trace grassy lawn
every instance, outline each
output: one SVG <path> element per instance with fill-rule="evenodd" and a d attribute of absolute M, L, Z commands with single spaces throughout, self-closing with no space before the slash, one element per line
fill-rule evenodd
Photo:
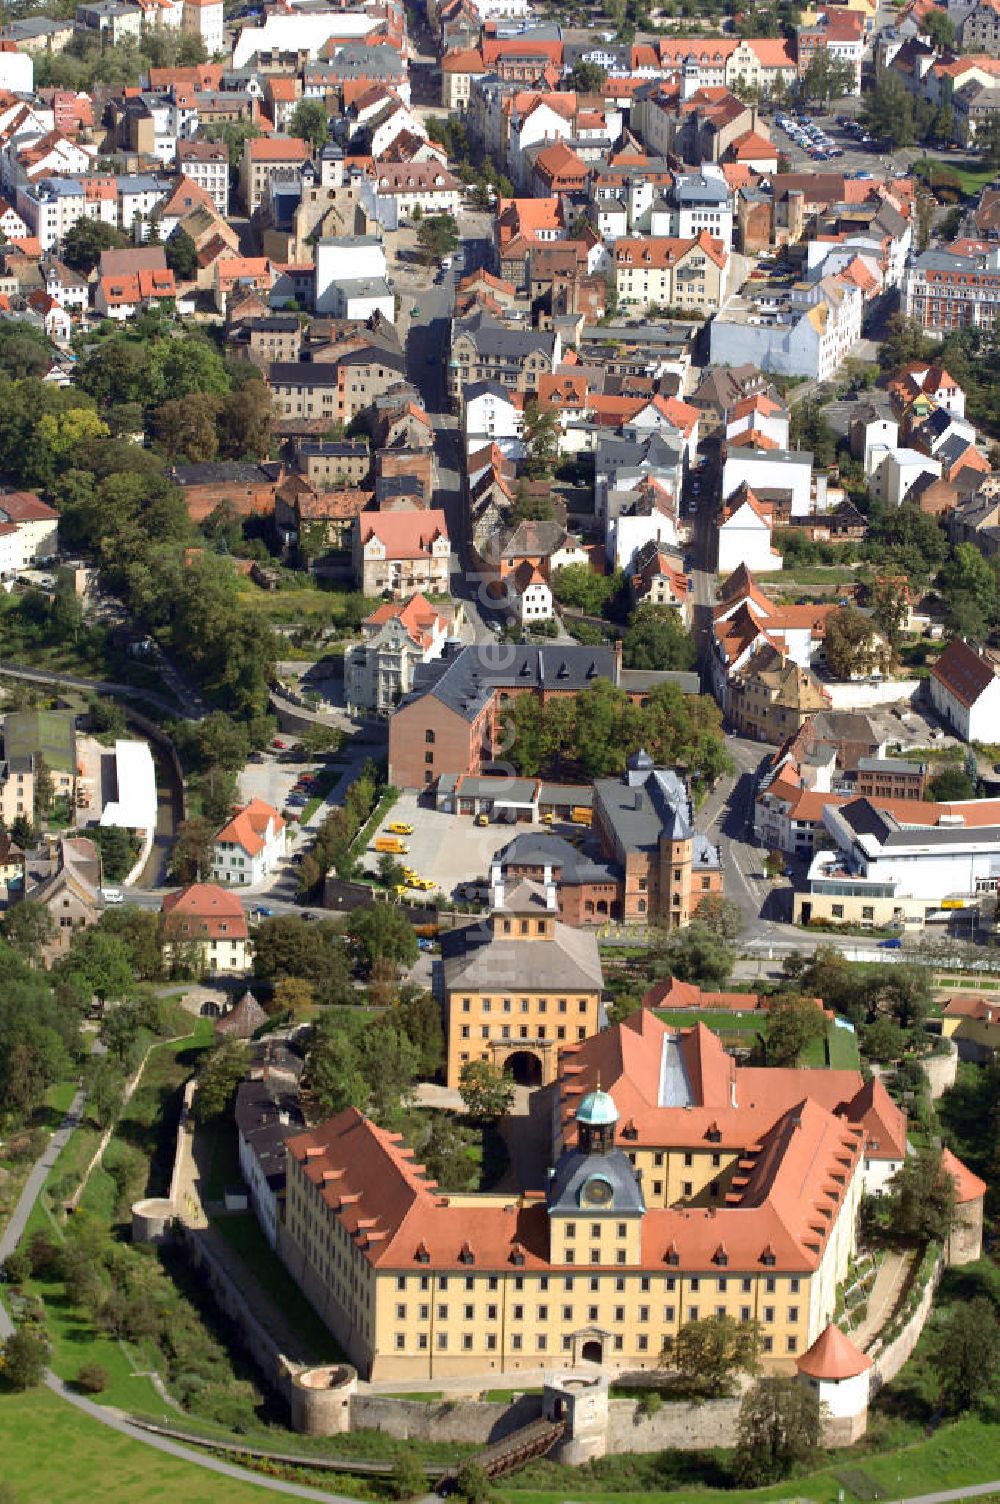
<path fill-rule="evenodd" d="M 758 1012 L 744 1014 L 732 1013 L 727 1010 L 681 1010 L 657 1009 L 655 1014 L 671 1028 L 689 1028 L 699 1021 L 714 1032 L 730 1034 L 736 1033 L 753 1036 L 766 1034 L 766 1014 Z"/>
<path fill-rule="evenodd" d="M 216 1218 L 213 1226 L 267 1292 L 271 1295 L 286 1321 L 313 1353 L 316 1361 L 324 1362 L 341 1361 L 344 1355 L 316 1312 L 267 1243 L 253 1212 Z"/>
<path fill-rule="evenodd" d="M 827 1038 L 828 1065 L 832 1069 L 860 1069 L 860 1056 L 856 1034 L 851 1031 L 831 1024 Z"/>
<path fill-rule="evenodd" d="M 239 1164 L 237 1135 L 233 1123 L 217 1122 L 199 1126 L 197 1136 L 198 1156 L 201 1169 L 201 1194 L 206 1201 L 221 1202 L 227 1186 L 241 1182 L 242 1176 Z"/>
<path fill-rule="evenodd" d="M 186 1504 L 249 1504 L 276 1497 L 250 1482 L 244 1484 L 159 1453 L 97 1423 L 43 1389 L 29 1394 L 0 1395 L 0 1474 L 19 1501 L 44 1501 L 48 1504 L 80 1504 L 80 1500 L 106 1497 L 118 1504 L 175 1504 L 179 1498 Z"/>
<path fill-rule="evenodd" d="M 275 624 L 291 624 L 300 623 L 316 626 L 328 626 L 337 630 L 348 630 L 380 604 L 378 600 L 366 598 L 352 590 L 324 589 L 317 585 L 302 584 L 271 591 L 263 590 L 248 580 L 240 580 L 240 593 L 248 605 Z"/>

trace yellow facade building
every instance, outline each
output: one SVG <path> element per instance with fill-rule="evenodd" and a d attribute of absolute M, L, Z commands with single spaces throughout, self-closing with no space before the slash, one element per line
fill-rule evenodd
<path fill-rule="evenodd" d="M 448 1086 L 457 1087 L 465 1063 L 483 1058 L 512 1074 L 517 1081 L 534 1087 L 553 1082 L 561 1049 L 593 1036 L 601 1026 L 602 971 L 596 938 L 592 931 L 571 927 L 558 921 L 556 886 L 523 880 L 508 888 L 501 879 L 492 889 L 492 911 L 487 919 L 441 935 Z"/>
<path fill-rule="evenodd" d="M 648 1009 L 562 1053 L 552 1096 L 552 1167 L 545 1185 L 502 1194 L 443 1193 L 400 1141 L 352 1109 L 287 1142 L 287 1187 L 277 1249 L 361 1374 L 374 1379 L 436 1380 L 450 1375 L 477 1376 L 590 1361 L 625 1369 L 658 1368 L 663 1344 L 686 1323 L 721 1313 L 759 1325 L 764 1368 L 788 1373 L 829 1323 L 853 1251 L 860 1198 L 869 1173 L 878 1181 L 882 1162 L 905 1154 L 906 1120 L 878 1082 L 866 1084 L 852 1071 L 742 1069 L 702 1025 L 674 1032 Z"/>

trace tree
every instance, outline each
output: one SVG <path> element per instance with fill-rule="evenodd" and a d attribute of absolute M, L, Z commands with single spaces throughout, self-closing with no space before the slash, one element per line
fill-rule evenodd
<path fill-rule="evenodd" d="M 875 1001 L 869 1008 L 870 1021 L 880 1014 L 887 1014 L 895 1019 L 901 1028 L 908 1031 L 921 1030 L 933 1007 L 934 1000 L 931 970 L 926 967 L 907 963 L 882 969 L 886 974 L 880 975 L 877 988 L 868 988 L 868 996 Z"/>
<path fill-rule="evenodd" d="M 934 10 L 923 15 L 919 29 L 939 52 L 954 52 L 956 48 L 956 34 L 954 20 L 944 11 Z"/>
<path fill-rule="evenodd" d="M 421 220 L 417 233 L 417 242 L 420 256 L 424 263 L 430 265 L 441 262 L 445 256 L 452 255 L 459 243 L 458 225 L 453 215 L 445 213 L 426 216 Z"/>
<path fill-rule="evenodd" d="M 228 150 L 231 169 L 235 171 L 240 165 L 243 155 L 245 141 L 260 137 L 261 131 L 257 125 L 246 121 L 236 121 L 210 125 L 200 133 L 208 141 L 222 142 Z"/>
<path fill-rule="evenodd" d="M 315 1006 L 315 994 L 310 983 L 300 978 L 288 977 L 280 980 L 275 987 L 272 1002 L 272 1011 L 279 1016 L 288 1014 L 293 1021 L 297 1022 L 311 1013 Z"/>
<path fill-rule="evenodd" d="M 398 906 L 378 902 L 370 909 L 352 914 L 350 927 L 362 953 L 366 966 L 370 970 L 377 959 L 387 960 L 399 967 L 413 966 L 419 953 L 416 936 L 412 926 Z"/>
<path fill-rule="evenodd" d="M 825 653 L 828 668 L 834 678 L 846 680 L 856 677 L 866 677 L 876 672 L 886 672 L 892 659 L 888 645 L 882 642 L 871 619 L 852 606 L 836 608 L 828 614 L 826 622 Z"/>
<path fill-rule="evenodd" d="M 997 580 L 993 570 L 976 545 L 968 543 L 958 545 L 941 570 L 938 579 L 938 588 L 948 604 L 950 622 L 955 632 L 971 636 L 981 636 L 997 613 Z"/>
<path fill-rule="evenodd" d="M 785 868 L 785 856 L 779 849 L 772 849 L 767 855 L 764 862 L 765 873 L 770 879 L 775 879 L 783 875 Z"/>
<path fill-rule="evenodd" d="M 495 1492 L 485 1471 L 480 1464 L 470 1460 L 463 1463 L 456 1476 L 453 1492 L 467 1504 L 490 1504 L 495 1496 Z"/>
<path fill-rule="evenodd" d="M 889 1184 L 887 1202 L 889 1223 L 894 1233 L 905 1242 L 945 1241 L 954 1221 L 955 1187 L 953 1178 L 944 1169 L 940 1151 L 924 1147 L 906 1159 Z"/>
<path fill-rule="evenodd" d="M 203 817 L 195 817 L 179 824 L 167 867 L 171 879 L 183 885 L 206 879 L 211 872 L 213 843 L 216 826 Z"/>
<path fill-rule="evenodd" d="M 489 1061 L 480 1059 L 467 1061 L 461 1068 L 459 1090 L 469 1116 L 482 1121 L 493 1121 L 503 1116 L 509 1111 L 514 1099 L 515 1086 L 512 1079 Z"/>
<path fill-rule="evenodd" d="M 403 1028 L 418 1053 L 417 1073 L 424 1078 L 434 1077 L 444 1061 L 444 1039 L 440 1006 L 431 992 L 411 990 L 401 998 L 399 1006 L 399 1018 Z"/>
<path fill-rule="evenodd" d="M 83 929 L 75 935 L 68 955 L 64 964 L 67 974 L 79 979 L 87 996 L 96 995 L 103 1005 L 109 1000 L 119 1001 L 129 996 L 134 988 L 135 981 L 131 959 L 127 947 L 120 938 L 98 927 Z"/>
<path fill-rule="evenodd" d="M 854 68 L 848 61 L 837 58 L 823 45 L 816 48 L 802 79 L 801 88 L 804 100 L 814 99 L 826 105 L 830 100 L 854 92 L 855 86 Z"/>
<path fill-rule="evenodd" d="M 26 899 L 9 909 L 3 924 L 5 938 L 16 953 L 33 966 L 38 964 L 44 947 L 51 941 L 55 933 L 54 922 L 47 908 L 36 900 Z"/>
<path fill-rule="evenodd" d="M 53 806 L 55 794 L 54 778 L 42 753 L 38 753 L 35 758 L 34 791 L 34 813 L 37 820 L 49 814 Z"/>
<path fill-rule="evenodd" d="M 101 1128 L 111 1127 L 117 1120 L 122 1109 L 126 1079 L 120 1063 L 107 1055 L 97 1063 L 92 1072 L 88 1100 L 88 1111 Z"/>
<path fill-rule="evenodd" d="M 903 627 L 909 615 L 909 602 L 905 590 L 900 589 L 900 581 L 889 574 L 879 574 L 872 582 L 869 596 L 873 619 L 886 637 L 894 654 L 898 652 Z"/>
<path fill-rule="evenodd" d="M 312 983 L 317 1003 L 324 1005 L 351 1001 L 354 996 L 344 943 L 332 920 L 309 924 L 297 916 L 280 916 L 263 921 L 257 928 L 254 951 L 254 974 L 260 979 L 275 983 L 286 977 L 296 977 Z"/>
<path fill-rule="evenodd" d="M 200 1070 L 192 1110 L 197 1122 L 204 1123 L 223 1116 L 230 1108 L 237 1089 L 246 1074 L 248 1063 L 247 1047 L 242 1040 L 227 1039 L 211 1053 Z"/>
<path fill-rule="evenodd" d="M 623 664 L 627 668 L 659 671 L 668 670 L 686 670 L 693 667 L 696 659 L 696 649 L 693 637 L 684 627 L 677 612 L 669 606 L 646 604 L 638 606 L 631 616 L 622 642 Z"/>
<path fill-rule="evenodd" d="M 725 898 L 720 894 L 710 894 L 700 900 L 697 909 L 697 922 L 713 934 L 728 943 L 734 942 L 738 939 L 744 928 L 743 912 L 737 903 Z"/>
<path fill-rule="evenodd" d="M 62 259 L 73 269 L 86 277 L 97 265 L 104 250 L 128 248 L 132 243 L 128 234 L 99 219 L 80 218 L 67 232 L 62 241 Z"/>
<path fill-rule="evenodd" d="M 334 1115 L 352 1106 L 365 1111 L 368 1105 L 369 1089 L 354 1042 L 343 1022 L 336 1015 L 328 1014 L 321 1017 L 314 1026 L 307 1055 L 306 1069 L 303 1080 L 304 1087 L 324 1115 Z"/>
<path fill-rule="evenodd" d="M 217 422 L 220 455 L 226 459 L 267 458 L 271 450 L 275 412 L 270 390 L 260 379 L 253 379 L 229 394 L 223 401 Z"/>
<path fill-rule="evenodd" d="M 905 1033 L 893 1019 L 882 1016 L 863 1029 L 861 1043 L 863 1053 L 867 1058 L 886 1064 L 896 1061 L 903 1055 L 907 1042 Z"/>
<path fill-rule="evenodd" d="M 930 781 L 928 788 L 928 797 L 938 802 L 951 802 L 975 799 L 976 793 L 976 784 L 960 764 L 945 765 Z"/>
<path fill-rule="evenodd" d="M 957 1415 L 977 1408 L 987 1396 L 995 1391 L 1000 1370 L 1000 1323 L 993 1300 L 978 1295 L 970 1301 L 962 1301 L 951 1306 L 936 1333 L 933 1345 L 933 1367 L 945 1407 L 950 1414 Z"/>
<path fill-rule="evenodd" d="M 552 521 L 555 515 L 551 495 L 528 487 L 526 481 L 522 478 L 515 491 L 515 497 L 508 516 L 512 526 L 524 521 Z"/>
<path fill-rule="evenodd" d="M 2 1372 L 7 1383 L 16 1390 L 23 1391 L 37 1387 L 43 1379 L 49 1358 L 49 1345 L 46 1339 L 29 1328 L 21 1326 L 3 1343 L 2 1358 Z"/>
<path fill-rule="evenodd" d="M 769 1004 L 767 1026 L 767 1065 L 786 1067 L 795 1065 L 802 1051 L 815 1041 L 824 1037 L 826 1032 L 826 1019 L 822 1008 L 810 999 L 793 995 L 779 994 Z"/>
<path fill-rule="evenodd" d="M 604 90 L 607 82 L 607 71 L 597 63 L 580 58 L 573 64 L 568 77 L 568 87 L 577 92 L 586 94 L 599 93 Z"/>
<path fill-rule="evenodd" d="M 765 1377 L 758 1379 L 745 1395 L 740 1408 L 736 1462 L 738 1477 L 744 1483 L 755 1487 L 786 1477 L 792 1466 L 807 1461 L 819 1445 L 820 1419 L 819 1405 L 815 1393 L 805 1388 L 794 1378 Z"/>
<path fill-rule="evenodd" d="M 660 974 L 667 972 L 680 980 L 693 983 L 707 990 L 721 990 L 729 979 L 735 959 L 735 952 L 725 941 L 695 919 L 687 928 L 669 931 L 663 938 L 658 937 L 653 941 L 656 971 Z"/>
<path fill-rule="evenodd" d="M 861 117 L 863 124 L 878 139 L 887 141 L 894 149 L 913 145 L 916 139 L 916 124 L 913 99 L 900 78 L 892 69 L 884 69 L 879 73 L 874 91 L 869 97 L 869 103 Z"/>
<path fill-rule="evenodd" d="M 90 830 L 90 837 L 100 852 L 102 877 L 104 883 L 115 883 L 123 881 L 135 864 L 137 855 L 140 848 L 139 839 L 135 834 L 120 826 L 99 826 Z"/>
<path fill-rule="evenodd" d="M 575 563 L 557 568 L 553 573 L 550 583 L 554 597 L 561 604 L 572 607 L 591 615 L 600 615 L 605 604 L 621 586 L 622 578 L 620 574 L 609 576 L 597 573 L 586 563 Z"/>
<path fill-rule="evenodd" d="M 164 455 L 172 462 L 180 460 L 195 463 L 205 463 L 214 460 L 218 450 L 216 420 L 221 401 L 200 393 L 191 393 L 184 397 L 170 399 L 160 404 L 153 414 L 153 430 Z"/>
<path fill-rule="evenodd" d="M 405 1500 L 426 1495 L 429 1486 L 426 1471 L 410 1450 L 403 1450 L 398 1455 L 393 1465 L 390 1481 L 393 1497 L 398 1500 Z"/>
<path fill-rule="evenodd" d="M 733 1380 L 738 1373 L 756 1373 L 758 1369 L 759 1332 L 755 1322 L 740 1322 L 728 1315 L 714 1315 L 683 1324 L 675 1338 L 667 1337 L 664 1342 L 662 1360 L 676 1369 L 689 1389 L 714 1397 L 731 1394 L 733 1386 Z"/>
<path fill-rule="evenodd" d="M 299 100 L 292 114 L 288 127 L 290 136 L 307 141 L 315 154 L 330 140 L 329 119 L 325 105 L 318 99 L 304 98 Z"/>
<path fill-rule="evenodd" d="M 196 244 L 186 230 L 177 225 L 165 243 L 164 251 L 167 264 L 179 281 L 186 282 L 191 281 L 196 276 L 198 264 L 198 254 Z"/>
<path fill-rule="evenodd" d="M 559 422 L 556 410 L 550 406 L 543 406 L 535 399 L 531 399 L 525 404 L 524 417 L 524 437 L 527 454 L 525 471 L 528 476 L 535 479 L 551 476 L 558 450 Z"/>

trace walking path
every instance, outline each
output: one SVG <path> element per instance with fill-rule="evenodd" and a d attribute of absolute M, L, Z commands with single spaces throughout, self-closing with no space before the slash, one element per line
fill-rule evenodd
<path fill-rule="evenodd" d="M 878 1270 L 868 1301 L 868 1314 L 851 1335 L 852 1342 L 862 1351 L 866 1351 L 893 1314 L 903 1291 L 914 1254 L 888 1251 Z"/>
<path fill-rule="evenodd" d="M 23 1235 L 31 1212 L 49 1174 L 62 1150 L 79 1122 L 86 1095 L 86 1091 L 80 1088 L 74 1096 L 61 1124 L 52 1134 L 45 1149 L 30 1171 L 17 1204 L 0 1237 L 0 1264 L 15 1250 Z M 0 1304 L 0 1337 L 6 1338 L 12 1334 L 13 1327 L 4 1308 Z"/>

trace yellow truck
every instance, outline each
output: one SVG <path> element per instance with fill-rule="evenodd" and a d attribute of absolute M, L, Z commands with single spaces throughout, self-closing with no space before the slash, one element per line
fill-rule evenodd
<path fill-rule="evenodd" d="M 571 819 L 572 823 L 590 827 L 592 824 L 592 809 L 587 807 L 578 806 L 571 809 Z"/>
<path fill-rule="evenodd" d="M 410 824 L 405 822 L 397 821 L 388 824 L 386 828 L 388 832 L 402 836 L 413 834 L 414 827 Z"/>
<path fill-rule="evenodd" d="M 398 837 L 391 835 L 376 836 L 374 843 L 374 850 L 378 853 L 387 853 L 395 855 L 402 855 L 408 853 L 408 845 Z"/>

